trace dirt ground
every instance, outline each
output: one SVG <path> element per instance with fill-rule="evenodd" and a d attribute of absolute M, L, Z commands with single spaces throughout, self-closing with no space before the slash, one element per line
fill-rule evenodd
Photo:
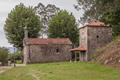
<path fill-rule="evenodd" d="M 12 68 L 12 66 L 0 66 L 0 74 L 6 71 L 7 70 Z"/>
<path fill-rule="evenodd" d="M 4 72 L 9 69 L 14 68 L 14 67 L 13 63 L 11 66 L 0 66 L 0 74 Z M 26 65 L 24 64 L 16 64 L 16 67 L 22 66 L 21 67 Z"/>
<path fill-rule="evenodd" d="M 120 70 L 120 37 L 119 37 L 115 40 L 114 40 L 109 44 L 97 50 L 96 55 L 94 57 L 94 61 L 99 63 L 102 64 L 103 64 L 117 68 L 119 68 Z"/>

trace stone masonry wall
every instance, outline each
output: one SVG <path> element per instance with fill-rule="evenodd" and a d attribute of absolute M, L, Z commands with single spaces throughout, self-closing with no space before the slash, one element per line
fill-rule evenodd
<path fill-rule="evenodd" d="M 111 42 L 112 38 L 112 29 L 109 27 L 88 27 L 88 34 L 87 32 L 88 38 L 88 53 L 90 54 L 95 53 L 96 49 L 98 49 L 104 46 L 110 42 Z"/>
<path fill-rule="evenodd" d="M 28 49 L 27 51 L 28 48 L 29 47 L 24 45 L 23 53 L 24 59 L 24 63 L 25 65 L 28 61 Z"/>
<path fill-rule="evenodd" d="M 79 41 L 80 44 L 79 45 L 85 48 L 87 48 L 87 27 L 84 27 L 80 29 L 79 34 L 80 34 Z"/>
<path fill-rule="evenodd" d="M 50 62 L 61 61 L 65 61 L 70 60 L 71 55 L 70 54 L 69 50 L 71 49 L 71 45 L 58 45 L 60 44 L 56 45 L 50 44 L 48 45 L 30 45 L 29 48 L 30 49 L 29 52 L 28 56 L 29 56 L 30 63 L 35 63 Z"/>

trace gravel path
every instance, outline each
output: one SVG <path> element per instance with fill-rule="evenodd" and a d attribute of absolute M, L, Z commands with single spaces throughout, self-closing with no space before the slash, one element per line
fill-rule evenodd
<path fill-rule="evenodd" d="M 8 70 L 9 69 L 14 68 L 14 67 L 13 63 L 11 66 L 0 66 L 0 74 Z M 16 68 L 17 67 L 27 66 L 25 64 L 16 64 Z"/>
<path fill-rule="evenodd" d="M 12 68 L 12 66 L 3 66 L 1 67 L 0 65 L 0 74 L 6 71 L 7 70 Z"/>

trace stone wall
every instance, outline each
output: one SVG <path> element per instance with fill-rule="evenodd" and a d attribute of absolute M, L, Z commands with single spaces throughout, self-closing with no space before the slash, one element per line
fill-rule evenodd
<path fill-rule="evenodd" d="M 87 49 L 88 47 L 88 34 L 87 36 L 88 31 L 88 27 L 83 27 L 81 28 L 80 28 L 79 32 L 80 36 L 79 40 L 81 41 L 79 41 L 80 45 L 78 45 L 82 48 L 83 48 Z M 80 53 L 82 54 L 79 54 L 83 57 L 79 58 L 82 60 L 80 61 L 87 61 L 88 59 L 88 51 L 85 51 L 83 56 L 83 52 Z M 85 60 L 83 60 L 83 59 L 84 59 Z"/>
<path fill-rule="evenodd" d="M 109 27 L 88 27 L 88 34 L 87 32 L 88 38 L 88 53 L 90 54 L 95 53 L 96 49 L 98 49 L 104 46 L 112 41 L 112 29 Z"/>
<path fill-rule="evenodd" d="M 87 48 L 87 35 L 88 37 L 87 32 L 87 27 L 82 27 L 84 28 L 80 28 L 79 33 L 80 34 L 79 41 L 79 45 L 85 48 Z"/>
<path fill-rule="evenodd" d="M 26 64 L 28 61 L 28 46 L 27 45 L 25 46 L 24 44 L 23 54 L 24 58 L 23 62 L 24 61 L 23 63 Z"/>
<path fill-rule="evenodd" d="M 71 45 L 61 45 L 57 44 L 59 45 L 50 44 L 48 45 L 30 45 L 28 48 L 28 52 L 27 56 L 28 54 L 28 59 L 25 59 L 30 63 L 36 63 L 49 62 L 62 61 L 66 61 L 70 60 L 71 55 L 69 51 L 71 49 Z"/>

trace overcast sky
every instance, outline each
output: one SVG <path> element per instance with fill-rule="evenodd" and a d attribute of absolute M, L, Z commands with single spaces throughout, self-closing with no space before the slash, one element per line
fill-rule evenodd
<path fill-rule="evenodd" d="M 62 9 L 65 9 L 69 11 L 69 12 L 73 12 L 73 13 L 77 20 L 81 15 L 81 13 L 75 10 L 73 6 L 73 4 L 76 4 L 77 2 L 77 0 L 0 0 L 0 46 L 8 47 L 13 46 L 9 44 L 5 36 L 3 28 L 5 23 L 5 20 L 8 14 L 15 6 L 16 5 L 20 3 L 23 3 L 27 6 L 35 6 L 40 2 L 44 4 L 45 5 L 49 4 L 53 4 Z"/>

